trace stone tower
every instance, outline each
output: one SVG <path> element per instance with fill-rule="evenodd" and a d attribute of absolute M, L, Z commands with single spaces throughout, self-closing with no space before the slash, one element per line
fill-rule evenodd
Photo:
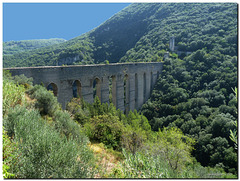
<path fill-rule="evenodd" d="M 164 60 L 166 60 L 166 58 L 169 58 L 169 52 L 165 52 L 164 55 L 163 61 Z"/>
<path fill-rule="evenodd" d="M 173 36 L 171 37 L 170 38 L 170 44 L 169 45 L 170 51 L 174 51 L 175 43 L 175 37 Z"/>

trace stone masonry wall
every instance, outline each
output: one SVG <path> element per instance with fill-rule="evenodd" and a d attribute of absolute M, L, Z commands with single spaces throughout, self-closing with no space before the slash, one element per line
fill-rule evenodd
<path fill-rule="evenodd" d="M 93 85 L 96 78 L 98 79 L 97 90 L 100 94 L 99 96 L 102 103 L 109 102 L 109 78 L 113 76 L 112 87 L 113 102 L 117 108 L 126 111 L 137 109 L 137 111 L 149 97 L 154 84 L 156 83 L 157 77 L 162 72 L 162 63 L 123 63 L 125 64 L 92 65 L 66 66 L 36 67 L 6 68 L 11 72 L 13 76 L 23 74 L 28 77 L 33 77 L 34 84 L 39 84 L 43 83 L 46 87 L 53 82 L 57 87 L 57 94 L 58 100 L 65 109 L 67 103 L 73 98 L 73 84 L 77 79 L 81 85 L 80 90 L 82 98 L 87 102 L 92 103 L 94 99 L 93 96 Z M 125 75 L 127 77 L 125 81 L 124 80 Z"/>

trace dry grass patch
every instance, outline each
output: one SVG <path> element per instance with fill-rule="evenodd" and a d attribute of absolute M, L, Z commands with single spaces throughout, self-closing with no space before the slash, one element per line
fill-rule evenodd
<path fill-rule="evenodd" d="M 97 165 L 98 167 L 101 171 L 97 174 L 95 178 L 108 178 L 110 173 L 112 173 L 113 169 L 118 166 L 119 161 L 122 161 L 124 157 L 123 157 L 122 153 L 111 149 L 107 149 L 102 143 L 91 143 L 89 146 L 90 148 L 94 153 L 97 159 Z"/>

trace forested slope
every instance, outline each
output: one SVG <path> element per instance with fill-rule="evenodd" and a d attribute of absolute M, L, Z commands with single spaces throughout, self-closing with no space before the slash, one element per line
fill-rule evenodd
<path fill-rule="evenodd" d="M 180 3 L 176 4 L 161 4 L 155 13 L 148 19 L 150 19 L 147 31 L 141 38 L 133 48 L 128 51 L 124 57 L 122 57 L 121 61 L 155 61 L 162 60 L 164 51 L 169 50 L 169 40 L 171 36 L 175 36 L 175 44 L 179 51 L 189 51 L 193 52 L 203 48 L 208 52 L 214 51 L 219 51 L 220 53 L 233 56 L 237 54 L 237 4 L 227 3 L 215 4 L 217 3 L 202 3 L 198 4 L 194 3 Z"/>
<path fill-rule="evenodd" d="M 61 43 L 66 41 L 66 40 L 58 38 L 54 38 L 52 39 L 45 39 L 29 40 L 13 41 L 3 42 L 3 55 L 11 55 L 17 53 L 23 52 L 25 51 L 29 51 L 40 48 L 56 44 Z"/>
<path fill-rule="evenodd" d="M 103 63 L 106 59 L 110 62 L 129 61 L 162 61 L 164 52 L 169 49 L 169 39 L 173 34 L 176 38 L 176 44 L 181 51 L 195 51 L 202 48 L 206 48 L 210 51 L 218 50 L 222 53 L 231 55 L 235 55 L 237 51 L 237 4 L 231 3 L 148 3 L 137 3 L 129 6 L 118 13 L 95 29 L 85 34 L 63 43 L 49 47 L 35 50 L 31 52 L 20 53 L 13 56 L 4 56 L 4 67 L 27 66 L 60 65 L 65 63 L 70 64 L 78 64 Z"/>
<path fill-rule="evenodd" d="M 152 129 L 156 131 L 165 127 L 179 127 L 185 134 L 190 136 L 196 140 L 195 150 L 192 153 L 203 166 L 216 166 L 224 169 L 229 172 L 237 173 L 237 150 L 233 141 L 229 138 L 230 130 L 236 129 L 234 123 L 237 119 L 237 101 L 233 91 L 237 84 L 237 22 L 237 6 L 233 4 L 197 4 L 193 6 L 189 4 L 174 5 L 179 9 L 169 8 L 169 12 L 175 12 L 169 16 L 168 20 L 159 21 L 159 26 L 154 27 L 151 33 L 141 39 L 136 46 L 127 52 L 121 61 L 140 61 L 143 59 L 153 61 L 162 60 L 162 55 L 167 49 L 170 36 L 174 34 L 178 50 L 183 51 L 192 51 L 191 55 L 187 56 L 183 54 L 179 56 L 173 52 L 170 52 L 170 57 L 164 61 L 163 71 L 159 79 L 150 99 L 142 108 L 142 113 L 147 117 L 150 122 Z M 184 15 L 188 12 L 188 16 Z"/>
<path fill-rule="evenodd" d="M 199 50 L 183 60 L 177 58 L 171 57 L 164 62 L 163 71 L 159 78 L 150 98 L 142 107 L 142 112 L 148 119 L 151 125 L 152 129 L 156 131 L 165 127 L 179 127 L 185 134 L 190 136 L 196 140 L 195 151 L 194 149 L 193 154 L 202 165 L 207 166 L 215 166 L 223 168 L 227 171 L 237 173 L 237 150 L 233 142 L 230 138 L 230 130 L 236 130 L 234 123 L 238 118 L 237 107 L 237 100 L 233 91 L 234 87 L 237 87 L 237 56 L 232 57 L 228 55 L 223 55 L 218 52 L 215 54 L 209 54 L 204 50 Z"/>

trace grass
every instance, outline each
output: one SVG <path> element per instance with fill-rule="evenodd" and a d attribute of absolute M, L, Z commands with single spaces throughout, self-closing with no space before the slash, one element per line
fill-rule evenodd
<path fill-rule="evenodd" d="M 112 172 L 114 172 L 115 168 L 118 167 L 120 161 L 121 162 L 124 158 L 124 157 L 122 153 L 114 150 L 113 149 L 109 149 L 102 143 L 93 143 L 89 144 L 90 149 L 92 150 L 97 160 L 97 168 L 99 169 L 99 173 L 94 177 L 97 178 L 111 178 Z"/>

